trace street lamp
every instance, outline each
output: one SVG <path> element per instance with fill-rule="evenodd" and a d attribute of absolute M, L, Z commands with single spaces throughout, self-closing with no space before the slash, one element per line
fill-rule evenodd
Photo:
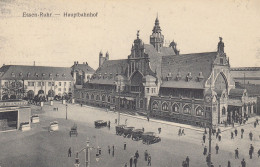
<path fill-rule="evenodd" d="M 90 141 L 88 137 L 87 136 L 86 147 L 82 148 L 79 152 L 76 153 L 75 164 L 74 163 L 75 167 L 79 167 L 80 163 L 79 161 L 78 154 L 82 152 L 83 151 L 85 151 L 85 167 L 90 167 L 90 150 L 95 147 L 90 147 L 90 143 L 89 145 Z M 101 151 L 100 147 L 97 148 L 100 148 L 96 151 L 98 151 L 96 155 L 96 161 L 99 161 L 99 156 L 101 152 Z"/>
<path fill-rule="evenodd" d="M 204 99 L 205 97 L 205 102 L 209 104 L 210 104 L 210 111 L 209 126 L 208 124 L 209 130 L 209 149 L 208 162 L 208 166 L 211 167 L 211 147 L 212 137 L 211 139 L 212 135 L 211 137 L 212 133 L 212 126 L 213 122 L 212 124 L 213 120 L 212 122 L 213 110 L 213 103 L 217 102 L 216 101 L 216 94 L 210 87 L 210 91 L 206 93 Z"/>
<path fill-rule="evenodd" d="M 67 119 L 67 109 L 68 105 L 66 103 L 66 121 Z"/>

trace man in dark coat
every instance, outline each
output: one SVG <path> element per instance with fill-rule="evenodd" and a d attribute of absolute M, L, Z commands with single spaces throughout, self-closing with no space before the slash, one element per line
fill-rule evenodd
<path fill-rule="evenodd" d="M 218 154 L 219 147 L 217 143 L 215 147 L 216 151 L 216 154 Z"/>
<path fill-rule="evenodd" d="M 71 152 L 72 154 L 71 148 L 71 146 L 68 151 L 68 157 L 71 157 Z"/>
<path fill-rule="evenodd" d="M 148 166 L 151 166 L 151 155 L 149 153 L 148 158 Z"/>
<path fill-rule="evenodd" d="M 205 144 L 205 142 L 206 137 L 204 133 L 203 135 L 203 141 Z"/>
<path fill-rule="evenodd" d="M 126 142 L 124 142 L 124 150 L 126 150 Z"/>
<path fill-rule="evenodd" d="M 131 157 L 130 160 L 130 167 L 132 167 L 133 159 L 133 157 Z"/>
<path fill-rule="evenodd" d="M 138 149 L 135 154 L 135 156 L 138 160 L 139 156 Z"/>
<path fill-rule="evenodd" d="M 239 159 L 239 156 L 238 147 L 235 151 L 235 159 Z"/>
<path fill-rule="evenodd" d="M 189 162 L 190 160 L 188 156 L 187 155 L 186 160 L 187 167 L 189 167 Z"/>
<path fill-rule="evenodd" d="M 110 156 L 110 146 L 108 146 L 108 152 Z"/>
<path fill-rule="evenodd" d="M 250 130 L 249 137 L 252 142 L 253 134 Z"/>
<path fill-rule="evenodd" d="M 134 157 L 134 163 L 135 167 L 137 167 L 137 159 L 138 158 Z"/>
<path fill-rule="evenodd" d="M 205 146 L 204 148 L 203 155 L 206 155 L 207 153 L 207 147 Z"/>
<path fill-rule="evenodd" d="M 242 167 L 246 167 L 246 163 L 243 157 L 243 160 L 241 162 Z"/>
<path fill-rule="evenodd" d="M 252 158 L 252 151 L 253 150 L 249 149 L 249 154 L 251 160 Z"/>
<path fill-rule="evenodd" d="M 228 161 L 228 166 L 226 167 L 231 167 L 231 163 L 232 162 Z"/>
<path fill-rule="evenodd" d="M 147 161 L 148 157 L 148 153 L 146 149 L 144 153 L 145 161 Z"/>
<path fill-rule="evenodd" d="M 234 139 L 234 135 L 232 131 L 231 134 L 231 139 Z"/>
<path fill-rule="evenodd" d="M 238 133 L 237 129 L 236 128 L 234 132 L 235 134 L 236 137 Z"/>

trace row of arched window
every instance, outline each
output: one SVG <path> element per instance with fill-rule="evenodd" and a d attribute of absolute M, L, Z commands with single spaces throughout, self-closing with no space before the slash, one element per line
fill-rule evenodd
<path fill-rule="evenodd" d="M 81 98 L 84 98 L 94 100 L 100 101 L 100 100 L 104 102 L 111 102 L 111 97 L 109 96 L 108 95 L 106 99 L 106 95 L 102 95 L 100 98 L 100 95 L 96 95 L 96 96 L 93 94 L 90 95 L 87 93 L 84 95 L 83 91 L 81 94 Z"/>
<path fill-rule="evenodd" d="M 183 106 L 183 112 L 184 114 L 188 114 L 191 115 L 191 112 L 192 110 L 190 105 L 187 104 Z M 204 111 L 202 107 L 201 106 L 197 106 L 199 107 L 196 107 L 195 112 L 196 110 L 196 115 L 198 116 L 202 116 L 204 115 Z M 175 103 L 171 106 L 172 108 L 172 112 L 174 112 L 179 113 L 180 111 L 180 106 L 176 103 Z M 163 102 L 161 106 L 161 110 L 164 111 L 170 111 L 169 108 L 169 104 L 167 102 Z M 155 100 L 152 105 L 152 110 L 158 110 L 159 108 L 159 106 L 157 102 Z"/>

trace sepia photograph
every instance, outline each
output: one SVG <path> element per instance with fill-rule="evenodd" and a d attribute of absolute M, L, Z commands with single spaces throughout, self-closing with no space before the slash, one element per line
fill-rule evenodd
<path fill-rule="evenodd" d="M 260 1 L 254 0 L 107 0 L 0 0 L 0 167 L 177 167 L 260 167 Z"/>

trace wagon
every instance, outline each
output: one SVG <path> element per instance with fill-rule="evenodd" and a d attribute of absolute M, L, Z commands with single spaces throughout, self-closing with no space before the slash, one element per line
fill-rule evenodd
<path fill-rule="evenodd" d="M 70 138 L 73 134 L 74 135 L 77 137 L 78 133 L 77 130 L 77 125 L 75 123 L 71 128 L 70 133 Z"/>
<path fill-rule="evenodd" d="M 102 120 L 98 120 L 94 122 L 95 128 L 107 127 L 105 126 L 107 126 L 107 122 Z"/>
<path fill-rule="evenodd" d="M 126 137 L 130 138 L 132 134 L 132 132 L 134 129 L 134 127 L 124 127 L 123 130 L 123 136 Z"/>
<path fill-rule="evenodd" d="M 115 127 L 116 131 L 117 136 L 118 135 L 122 135 L 124 132 L 124 127 L 126 127 L 126 125 L 118 125 Z"/>
<path fill-rule="evenodd" d="M 143 131 L 142 129 L 136 129 L 132 131 L 132 140 L 136 140 L 137 141 L 141 139 L 142 139 Z"/>
<path fill-rule="evenodd" d="M 147 133 L 143 133 L 142 138 L 143 145 L 144 144 L 149 144 L 147 145 L 151 144 L 156 143 L 161 141 L 161 138 L 158 136 L 157 136 L 155 132 L 145 132 Z"/>

